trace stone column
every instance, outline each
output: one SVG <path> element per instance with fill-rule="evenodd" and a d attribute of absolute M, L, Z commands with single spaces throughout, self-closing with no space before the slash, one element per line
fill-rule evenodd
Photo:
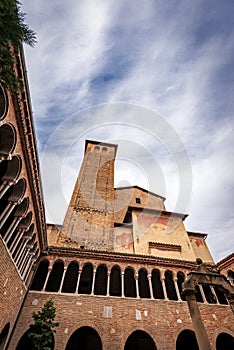
<path fill-rule="evenodd" d="M 78 293 L 80 278 L 82 270 L 83 269 L 79 269 L 78 271 L 78 275 L 76 288 L 75 293 L 77 292 Z"/>
<path fill-rule="evenodd" d="M 214 287 L 210 285 L 210 287 L 211 291 L 214 296 L 216 300 L 216 303 L 219 304 L 219 301 L 216 293 Z"/>
<path fill-rule="evenodd" d="M 165 278 L 163 278 L 165 277 L 161 278 L 162 286 L 164 295 L 164 299 L 167 300 L 169 300 L 167 294 L 165 283 Z"/>
<path fill-rule="evenodd" d="M 91 295 L 94 295 L 95 279 L 96 277 L 96 269 L 94 269 L 93 273 L 93 277 L 92 286 Z"/>
<path fill-rule="evenodd" d="M 200 312 L 198 305 L 196 301 L 195 293 L 195 289 L 188 289 L 184 291 L 186 298 L 186 299 L 191 317 L 196 336 L 199 347 L 199 350 L 211 350 L 211 346 L 210 346 L 207 334 L 201 317 Z"/>
<path fill-rule="evenodd" d="M 110 271 L 108 271 L 107 276 L 107 296 L 110 296 L 110 292 L 109 294 L 110 288 Z"/>
<path fill-rule="evenodd" d="M 49 266 L 48 268 L 48 272 L 43 286 L 42 291 L 45 291 L 46 287 L 50 274 L 52 270 L 52 266 Z"/>
<path fill-rule="evenodd" d="M 65 276 L 67 269 L 67 267 L 64 267 L 64 269 L 61 281 L 60 286 L 58 292 L 59 293 L 61 293 L 62 288 Z"/>
<path fill-rule="evenodd" d="M 176 292 L 178 300 L 178 301 L 182 301 L 180 294 L 180 293 L 177 282 L 177 280 L 178 280 L 175 276 L 173 282 L 174 280 L 174 283 Z"/>
<path fill-rule="evenodd" d="M 22 217 L 17 217 L 19 218 L 14 218 L 14 219 L 11 224 L 3 238 L 6 244 L 8 243 L 11 238 L 11 237 L 14 232 L 14 231 L 19 223 Z"/>
<path fill-rule="evenodd" d="M 208 303 L 206 299 L 206 298 L 202 285 L 198 284 L 198 287 L 199 289 L 204 303 Z"/>
<path fill-rule="evenodd" d="M 121 296 L 124 297 L 125 297 L 124 292 L 124 272 L 121 272 Z"/>
<path fill-rule="evenodd" d="M 147 278 L 148 277 L 149 288 L 150 292 L 150 298 L 153 299 L 153 293 L 152 282 L 152 278 L 151 280 L 152 276 L 151 274 L 148 274 Z"/>
<path fill-rule="evenodd" d="M 9 216 L 13 210 L 17 203 L 15 201 L 14 203 L 10 202 L 6 207 L 2 213 L 1 212 L 0 219 L 0 229 L 3 226 Z"/>
<path fill-rule="evenodd" d="M 139 290 L 138 277 L 138 273 L 135 274 L 136 288 L 136 297 L 139 298 L 140 298 L 139 294 Z"/>

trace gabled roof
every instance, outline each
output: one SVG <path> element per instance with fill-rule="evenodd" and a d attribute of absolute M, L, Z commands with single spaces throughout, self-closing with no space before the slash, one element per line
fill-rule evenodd
<path fill-rule="evenodd" d="M 118 187 L 113 189 L 117 191 L 118 190 L 130 189 L 134 188 L 138 189 L 142 191 L 150 194 L 160 198 L 164 200 L 165 202 L 166 198 L 155 193 L 147 190 L 139 186 L 136 185 L 132 186 Z"/>

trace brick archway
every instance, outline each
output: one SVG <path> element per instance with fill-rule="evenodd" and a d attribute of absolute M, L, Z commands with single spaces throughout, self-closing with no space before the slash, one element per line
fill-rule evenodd
<path fill-rule="evenodd" d="M 76 349 L 82 350 L 86 350 L 90 349 L 95 350 L 102 350 L 102 344 L 101 339 L 99 335 L 96 330 L 92 328 L 87 326 L 83 326 L 75 331 L 71 336 L 69 339 L 67 344 L 65 350 L 78 350 Z"/>
<path fill-rule="evenodd" d="M 128 337 L 125 345 L 124 350 L 143 350 L 141 349 L 148 350 L 157 350 L 156 346 L 153 339 L 152 338 L 149 334 L 141 330 L 136 330 L 138 331 L 135 331 Z"/>

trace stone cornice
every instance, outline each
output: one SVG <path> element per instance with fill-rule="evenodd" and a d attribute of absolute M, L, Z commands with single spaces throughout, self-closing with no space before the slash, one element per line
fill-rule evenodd
<path fill-rule="evenodd" d="M 32 112 L 30 96 L 24 58 L 23 49 L 17 54 L 15 54 L 16 64 L 16 74 L 22 79 L 23 89 L 12 95 L 15 109 L 17 116 L 16 118 L 24 152 L 24 157 L 26 166 L 28 173 L 28 181 L 32 197 L 39 241 L 41 250 L 44 250 L 47 246 L 46 226 L 45 219 L 45 213 L 43 199 L 42 188 L 39 170 L 38 154 L 37 153 L 35 132 L 32 117 Z"/>
<path fill-rule="evenodd" d="M 193 268 L 196 266 L 196 262 L 169 258 L 164 258 L 155 256 L 134 254 L 123 253 L 110 251 L 102 251 L 86 249 L 61 247 L 49 246 L 47 251 L 44 252 L 44 255 L 53 255 L 68 256 L 75 257 L 82 259 L 87 258 L 85 259 L 99 260 L 110 261 L 110 260 L 118 262 L 126 262 L 148 264 L 154 264 L 163 266 L 167 266 L 185 268 Z M 211 264 L 207 264 L 207 266 L 215 266 Z"/>

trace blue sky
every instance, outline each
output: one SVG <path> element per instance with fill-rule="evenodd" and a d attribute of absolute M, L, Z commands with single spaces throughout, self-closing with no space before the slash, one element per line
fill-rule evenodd
<path fill-rule="evenodd" d="M 36 32 L 38 42 L 35 48 L 25 48 L 27 67 L 39 149 L 47 217 L 48 222 L 61 223 L 72 191 L 83 154 L 85 138 L 119 143 L 116 165 L 116 185 L 129 184 L 143 186 L 167 198 L 166 205 L 168 210 L 189 213 L 185 223 L 188 230 L 208 233 L 207 242 L 216 261 L 233 251 L 233 180 L 234 176 L 233 163 L 233 111 L 234 71 L 233 67 L 234 49 L 234 2 L 225 0 L 130 1 L 48 0 L 22 0 L 23 9 L 27 14 L 27 21 Z"/>

